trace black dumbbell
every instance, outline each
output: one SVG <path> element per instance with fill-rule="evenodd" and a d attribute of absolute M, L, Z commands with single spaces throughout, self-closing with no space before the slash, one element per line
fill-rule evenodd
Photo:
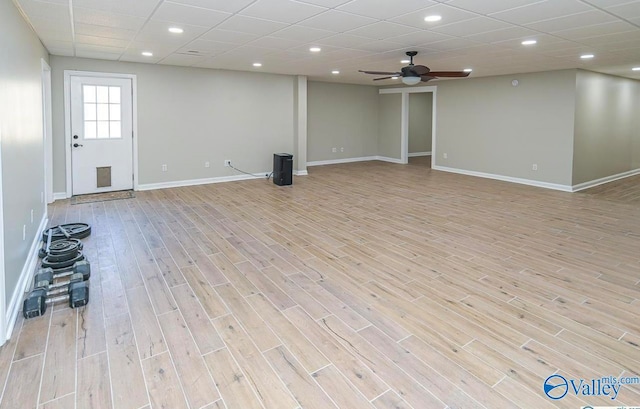
<path fill-rule="evenodd" d="M 49 267 L 40 269 L 36 274 L 34 278 L 34 288 L 38 287 L 37 282 L 46 280 L 51 282 L 55 278 L 61 278 L 65 277 L 70 276 L 77 273 L 82 274 L 84 281 L 89 280 L 91 273 L 91 267 L 89 261 L 85 259 L 77 262 L 72 266 L 67 268 L 61 269 L 54 269 Z M 48 279 L 49 275 L 53 278 Z"/>
<path fill-rule="evenodd" d="M 38 283 L 39 286 L 35 288 L 23 302 L 23 316 L 27 319 L 43 315 L 46 311 L 47 304 L 52 304 L 61 301 L 68 301 L 70 308 L 79 308 L 89 303 L 89 288 L 81 273 L 73 273 L 68 282 L 60 283 L 53 283 L 53 281 L 44 280 Z"/>

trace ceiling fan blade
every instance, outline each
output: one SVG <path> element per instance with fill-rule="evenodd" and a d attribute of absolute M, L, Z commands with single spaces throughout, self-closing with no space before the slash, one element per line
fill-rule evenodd
<path fill-rule="evenodd" d="M 412 71 L 416 73 L 419 76 L 421 76 L 429 73 L 430 71 L 431 70 L 427 67 L 423 65 L 416 65 L 412 67 L 411 66 Z"/>
<path fill-rule="evenodd" d="M 393 75 L 391 76 L 401 75 L 401 73 L 395 72 L 387 72 L 373 71 L 369 71 L 359 70 L 359 72 L 367 74 L 380 75 Z"/>
<path fill-rule="evenodd" d="M 436 78 L 436 77 L 429 75 L 422 75 L 421 77 L 421 81 L 423 82 L 427 82 L 431 80 Z"/>
<path fill-rule="evenodd" d="M 457 71 L 433 71 L 429 72 L 430 77 L 431 76 L 438 77 L 442 77 L 446 78 L 447 77 L 451 78 L 462 77 L 468 77 L 470 73 L 469 72 Z"/>
<path fill-rule="evenodd" d="M 372 79 L 375 81 L 382 80 L 390 79 L 394 77 L 395 76 L 390 76 L 386 77 Z"/>

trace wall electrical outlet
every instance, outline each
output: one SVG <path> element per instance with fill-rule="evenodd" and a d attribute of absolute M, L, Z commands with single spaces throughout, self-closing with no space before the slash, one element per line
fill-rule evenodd
<path fill-rule="evenodd" d="M 167 164 L 162 164 L 162 167 L 161 168 L 163 172 L 166 172 L 168 169 Z"/>
<path fill-rule="evenodd" d="M 537 164 L 533 164 L 532 166 L 532 170 L 535 171 L 539 170 L 538 169 L 538 165 Z"/>
<path fill-rule="evenodd" d="M 337 148 L 335 147 L 333 147 L 332 150 L 333 153 L 336 153 L 337 152 Z"/>
<path fill-rule="evenodd" d="M 210 166 L 210 162 L 208 161 L 207 161 L 204 163 L 204 167 L 207 168 L 211 167 Z"/>
<path fill-rule="evenodd" d="M 224 162 L 224 166 L 226 167 L 230 167 L 231 165 L 231 160 L 225 160 Z"/>

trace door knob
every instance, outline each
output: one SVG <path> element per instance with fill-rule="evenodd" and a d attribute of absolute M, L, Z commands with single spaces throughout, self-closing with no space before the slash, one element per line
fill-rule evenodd
<path fill-rule="evenodd" d="M 75 143 L 74 142 L 73 147 L 77 147 L 75 148 L 79 147 L 82 147 L 83 145 L 81 144 Z"/>

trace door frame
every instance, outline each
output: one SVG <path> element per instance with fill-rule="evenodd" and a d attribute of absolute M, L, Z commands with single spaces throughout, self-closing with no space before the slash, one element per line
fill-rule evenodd
<path fill-rule="evenodd" d="M 417 87 L 389 88 L 379 90 L 379 94 L 401 94 L 401 136 L 400 140 L 401 148 L 401 156 L 400 160 L 402 164 L 408 164 L 408 152 L 409 146 L 408 142 L 409 134 L 409 93 L 432 93 L 432 154 L 431 158 L 432 162 L 431 166 L 433 169 L 437 157 L 436 152 L 436 130 L 437 86 L 419 86 Z"/>
<path fill-rule="evenodd" d="M 132 81 L 132 126 L 133 136 L 132 140 L 133 146 L 133 190 L 138 191 L 138 136 L 137 105 L 137 77 L 135 74 L 113 73 L 96 72 L 88 71 L 64 70 L 64 98 L 65 120 L 65 148 L 66 162 L 65 166 L 66 176 L 66 198 L 72 197 L 72 180 L 71 147 L 72 143 L 71 118 L 71 76 L 92 77 L 128 79 Z"/>
<path fill-rule="evenodd" d="M 44 213 L 46 216 L 47 210 L 47 204 L 54 202 L 53 195 L 53 146 L 52 137 L 53 133 L 52 122 L 52 74 L 50 65 L 43 59 L 41 59 L 42 100 L 43 120 L 44 170 Z"/>

